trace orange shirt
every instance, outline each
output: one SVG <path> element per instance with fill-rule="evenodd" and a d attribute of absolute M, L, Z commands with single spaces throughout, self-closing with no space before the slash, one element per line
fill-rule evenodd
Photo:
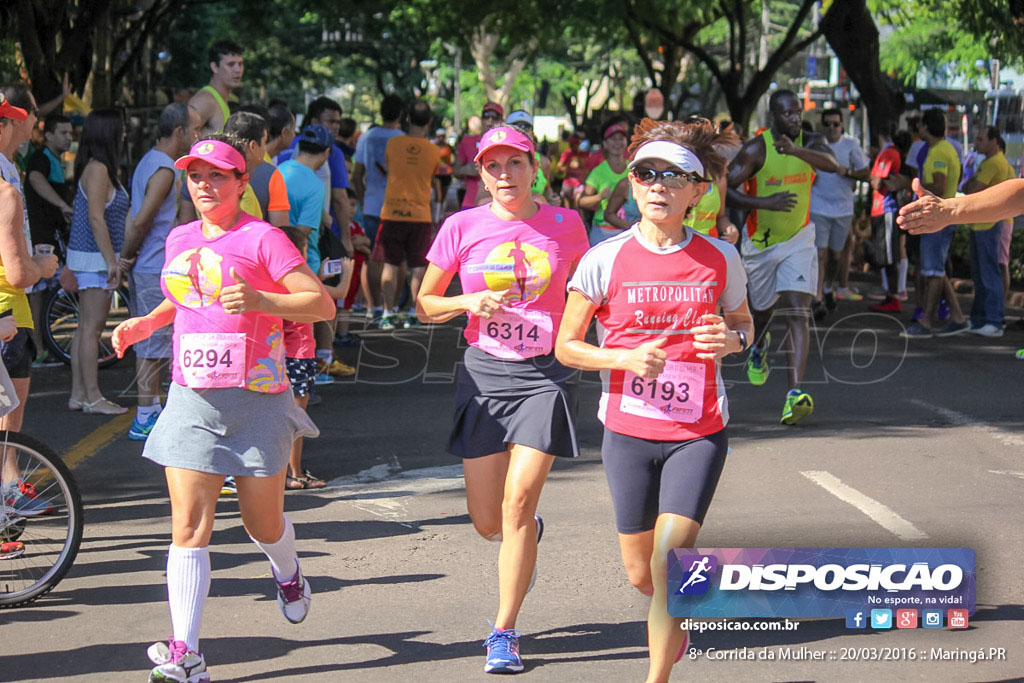
<path fill-rule="evenodd" d="M 440 149 L 428 139 L 402 135 L 388 139 L 385 151 L 387 170 L 387 180 L 384 203 L 381 212 L 381 220 L 407 222 L 432 222 L 432 215 L 430 203 L 431 183 L 440 166 Z"/>
<path fill-rule="evenodd" d="M 268 186 L 269 201 L 268 202 L 268 211 L 282 211 L 286 212 L 290 210 L 290 204 L 288 198 L 286 185 L 283 177 L 279 170 L 275 169 L 270 178 Z"/>

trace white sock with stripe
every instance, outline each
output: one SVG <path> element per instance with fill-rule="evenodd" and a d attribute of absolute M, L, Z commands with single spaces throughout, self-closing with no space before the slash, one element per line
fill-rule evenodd
<path fill-rule="evenodd" d="M 168 599 L 170 608 L 174 640 L 184 641 L 190 650 L 198 652 L 199 632 L 204 603 L 209 591 L 211 579 L 211 567 L 208 547 L 194 548 L 184 548 L 172 544 L 169 548 L 166 572 L 167 576 Z"/>
<path fill-rule="evenodd" d="M 294 527 L 288 518 L 284 515 L 284 530 L 280 539 L 274 543 L 262 543 L 250 537 L 257 546 L 265 553 L 269 560 L 276 580 L 280 582 L 290 581 L 294 577 L 298 565 L 297 550 L 296 552 Z"/>

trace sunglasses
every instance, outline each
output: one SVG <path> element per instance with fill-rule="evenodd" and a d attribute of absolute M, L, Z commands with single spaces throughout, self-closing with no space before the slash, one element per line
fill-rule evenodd
<path fill-rule="evenodd" d="M 631 170 L 633 177 L 643 185 L 651 186 L 658 181 L 666 187 L 680 189 L 691 183 L 707 182 L 704 178 L 694 173 L 670 169 L 662 171 L 658 171 L 652 168 L 640 166 Z"/>

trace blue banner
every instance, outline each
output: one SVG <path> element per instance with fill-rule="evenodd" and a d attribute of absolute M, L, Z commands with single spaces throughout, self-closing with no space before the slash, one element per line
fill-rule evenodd
<path fill-rule="evenodd" d="M 976 603 L 976 555 L 970 548 L 698 548 L 670 550 L 668 569 L 668 612 L 675 617 L 822 617 L 845 618 L 850 610 L 893 609 L 965 609 L 973 616 Z"/>

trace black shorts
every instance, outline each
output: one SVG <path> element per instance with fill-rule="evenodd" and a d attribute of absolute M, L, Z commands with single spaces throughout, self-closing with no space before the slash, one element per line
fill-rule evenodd
<path fill-rule="evenodd" d="M 302 397 L 308 395 L 312 390 L 316 373 L 316 359 L 306 359 L 286 358 L 286 366 L 293 393 L 296 397 Z"/>
<path fill-rule="evenodd" d="M 882 267 L 892 265 L 899 262 L 899 236 L 900 230 L 895 220 L 896 214 L 890 212 L 879 216 L 871 216 L 872 237 L 875 264 Z"/>
<path fill-rule="evenodd" d="M 410 268 L 427 267 L 426 255 L 430 247 L 432 226 L 431 222 L 409 222 L 382 220 L 371 259 L 397 266 L 405 261 Z"/>
<path fill-rule="evenodd" d="M 32 362 L 35 360 L 37 352 L 29 329 L 19 327 L 15 337 L 7 342 L 0 342 L 0 356 L 9 375 L 13 379 L 30 378 Z"/>
<path fill-rule="evenodd" d="M 680 442 L 648 440 L 617 433 L 605 428 L 602 448 L 602 458 L 613 502 L 618 533 L 631 534 L 652 530 L 659 515 L 665 513 L 680 515 L 702 524 L 723 469 L 728 448 L 727 429 L 702 437 Z"/>

